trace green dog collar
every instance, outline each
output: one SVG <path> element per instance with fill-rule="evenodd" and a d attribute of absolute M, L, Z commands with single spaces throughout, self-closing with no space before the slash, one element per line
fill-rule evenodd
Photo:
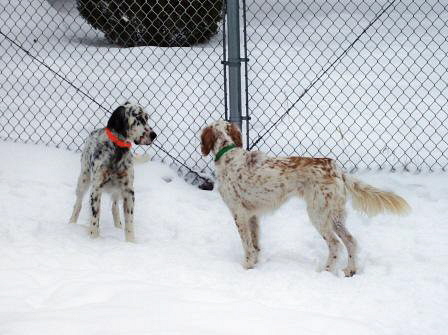
<path fill-rule="evenodd" d="M 224 154 L 233 149 L 237 147 L 236 146 L 235 144 L 231 144 L 231 145 L 226 146 L 219 150 L 215 157 L 215 162 L 219 160 Z"/>

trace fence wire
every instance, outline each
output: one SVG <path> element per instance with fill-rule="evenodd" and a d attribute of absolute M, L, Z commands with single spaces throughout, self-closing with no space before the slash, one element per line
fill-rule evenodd
<path fill-rule="evenodd" d="M 108 4 L 110 10 L 114 3 L 121 3 L 114 15 L 115 28 L 107 28 L 120 37 L 95 28 L 80 14 L 79 6 L 82 1 L 0 0 L 2 6 L 0 36 L 0 140 L 44 144 L 77 151 L 81 150 L 84 140 L 94 128 L 104 127 L 111 112 L 120 104 L 126 101 L 133 101 L 143 105 L 150 116 L 150 122 L 158 134 L 157 142 L 147 150 L 150 156 L 182 169 L 184 173 L 207 171 L 208 163 L 200 154 L 198 136 L 200 129 L 206 124 L 224 116 L 224 105 L 222 51 L 222 6 L 209 5 L 220 1 L 198 1 L 211 6 L 209 12 L 213 14 L 213 23 L 201 4 L 198 10 L 202 17 L 191 15 L 200 31 L 191 29 L 192 21 L 173 12 L 180 12 L 180 7 L 169 7 L 174 3 L 183 5 L 183 12 L 191 13 L 193 1 L 161 1 L 172 16 L 156 22 L 160 26 L 159 33 L 163 35 L 160 46 L 150 45 L 143 46 L 144 29 L 141 22 L 132 22 L 139 27 L 137 32 L 126 34 L 126 20 L 131 20 L 131 12 L 122 5 L 126 2 L 154 4 L 154 1 L 84 1 L 88 5 L 95 3 L 101 5 Z M 210 24 L 214 30 L 213 34 L 206 31 L 201 22 Z M 165 15 L 163 9 L 152 6 L 149 13 L 156 11 Z M 207 37 L 206 43 L 201 36 L 203 32 Z M 193 45 L 186 47 L 188 40 Z M 127 47 L 134 43 L 135 47 Z"/>
<path fill-rule="evenodd" d="M 403 0 L 329 0 L 246 0 L 241 3 L 243 58 L 247 58 L 242 85 L 248 117 L 243 127 L 248 140 L 247 146 L 276 155 L 299 155 L 335 157 L 346 169 L 376 169 L 422 171 L 446 170 L 448 163 L 448 40 L 448 6 L 445 1 Z M 79 151 L 90 131 L 106 124 L 110 112 L 127 99 L 142 104 L 150 114 L 150 122 L 159 135 L 156 144 L 147 150 L 154 159 L 173 164 L 185 173 L 212 173 L 209 158 L 200 157 L 198 132 L 207 124 L 226 115 L 226 71 L 221 61 L 226 60 L 224 25 L 225 3 L 214 0 L 127 0 L 48 0 L 0 0 L 0 42 L 0 140 L 44 144 Z"/>
<path fill-rule="evenodd" d="M 249 147 L 259 149 L 277 155 L 305 155 L 334 157 L 347 169 L 376 169 L 422 171 L 446 170 L 448 163 L 448 102 L 448 55 L 448 4 L 444 1 L 403 0 L 385 1 L 317 1 L 313 0 L 295 1 L 246 0 L 248 51 L 248 93 L 247 105 L 251 120 L 249 126 Z"/>

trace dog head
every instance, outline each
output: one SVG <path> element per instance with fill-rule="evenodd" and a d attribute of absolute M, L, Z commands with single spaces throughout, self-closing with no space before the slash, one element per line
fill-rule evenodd
<path fill-rule="evenodd" d="M 140 105 L 127 102 L 123 105 L 118 107 L 112 114 L 108 122 L 107 127 L 112 131 L 118 134 L 125 139 L 139 145 L 147 145 L 151 144 L 157 135 L 147 123 L 149 118 L 149 116 Z"/>
<path fill-rule="evenodd" d="M 201 137 L 201 151 L 204 156 L 208 155 L 212 151 L 215 153 L 221 148 L 227 145 L 234 144 L 238 147 L 242 147 L 242 139 L 241 132 L 235 124 L 223 120 L 219 120 L 214 122 L 202 130 Z"/>

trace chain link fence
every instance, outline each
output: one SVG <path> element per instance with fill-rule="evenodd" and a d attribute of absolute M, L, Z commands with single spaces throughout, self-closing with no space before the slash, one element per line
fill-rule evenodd
<path fill-rule="evenodd" d="M 388 1 L 352 0 L 334 1 L 312 0 L 296 1 L 246 0 L 248 68 L 247 112 L 251 119 L 249 125 L 249 148 L 255 148 L 277 155 L 297 155 L 327 156 L 335 158 L 347 169 L 361 168 L 419 171 L 446 170 L 448 163 L 448 39 L 448 2 L 432 0 L 404 0 Z"/>
<path fill-rule="evenodd" d="M 387 1 L 354 0 L 334 1 L 245 0 L 241 4 L 241 18 L 243 51 L 248 60 L 244 67 L 243 93 L 247 119 L 244 125 L 248 147 L 277 155 L 305 155 L 334 157 L 348 170 L 360 168 L 419 171 L 446 170 L 448 163 L 448 72 L 448 8 L 444 1 L 403 0 Z M 212 164 L 199 154 L 199 131 L 204 125 L 226 115 L 226 70 L 221 62 L 226 59 L 225 40 L 225 17 L 219 19 L 215 31 L 207 41 L 197 39 L 188 47 L 185 30 L 175 23 L 153 24 L 160 35 L 157 41 L 146 42 L 144 18 L 132 18 L 133 7 L 121 7 L 107 12 L 122 29 L 96 30 L 81 16 L 74 0 L 1 0 L 0 22 L 0 136 L 1 140 L 45 144 L 78 151 L 91 130 L 105 125 L 111 111 L 126 100 L 138 102 L 150 113 L 150 122 L 160 136 L 147 151 L 151 156 L 188 172 L 211 173 Z M 223 12 L 226 8 L 213 5 L 209 15 L 202 13 L 195 21 Z M 143 3 L 168 5 L 169 0 L 135 1 L 141 10 Z M 192 1 L 177 1 L 190 11 Z M 109 7 L 115 1 L 103 0 L 96 2 Z M 161 43 L 161 46 L 141 45 L 147 43 Z M 128 32 L 128 25 L 140 27 Z M 180 18 L 188 26 L 192 21 Z"/>
<path fill-rule="evenodd" d="M 0 13 L 1 29 L 0 42 L 0 140 L 44 144 L 77 151 L 81 150 L 84 140 L 93 129 L 105 126 L 112 111 L 127 100 L 140 103 L 150 115 L 150 123 L 158 134 L 156 142 L 147 149 L 150 156 L 183 169 L 184 174 L 191 170 L 202 171 L 208 163 L 200 156 L 198 135 L 201 128 L 213 120 L 224 117 L 224 68 L 221 63 L 223 55 L 222 18 L 218 22 L 216 32 L 207 42 L 200 40 L 190 47 L 176 46 L 155 46 L 121 47 L 109 39 L 102 31 L 95 29 L 80 15 L 76 1 L 66 0 L 41 1 L 37 0 L 0 0 L 2 9 Z M 118 37 L 129 43 L 133 36 L 124 34 Z M 124 31 L 126 27 L 119 22 L 114 32 Z M 123 20 L 129 19 L 129 12 L 120 12 Z M 112 5 L 114 1 L 95 1 L 100 4 Z M 179 3 L 187 3 L 184 11 L 188 11 L 188 1 L 175 1 Z M 179 32 L 173 36 L 183 42 Z M 163 43 L 170 40 L 165 32 Z M 169 6 L 168 1 L 158 1 L 164 3 Z M 146 1 L 134 1 L 141 4 Z"/>

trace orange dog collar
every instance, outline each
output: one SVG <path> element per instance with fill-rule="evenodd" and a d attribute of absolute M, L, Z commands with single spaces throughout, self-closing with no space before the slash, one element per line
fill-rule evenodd
<path fill-rule="evenodd" d="M 132 143 L 125 141 L 121 140 L 110 131 L 110 129 L 106 128 L 105 127 L 105 131 L 109 139 L 116 145 L 121 148 L 131 148 L 132 144 Z"/>

